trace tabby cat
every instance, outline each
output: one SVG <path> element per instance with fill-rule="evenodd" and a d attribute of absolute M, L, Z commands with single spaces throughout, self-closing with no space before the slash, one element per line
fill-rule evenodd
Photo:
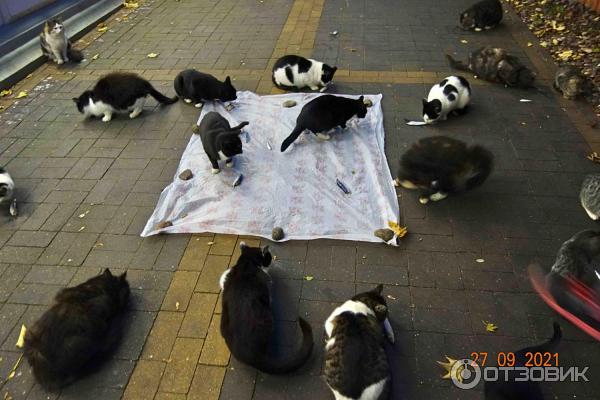
<path fill-rule="evenodd" d="M 59 65 L 68 62 L 81 62 L 83 59 L 83 55 L 81 51 L 74 49 L 66 34 L 63 23 L 57 18 L 46 21 L 42 32 L 39 36 L 41 48 L 44 55 Z"/>

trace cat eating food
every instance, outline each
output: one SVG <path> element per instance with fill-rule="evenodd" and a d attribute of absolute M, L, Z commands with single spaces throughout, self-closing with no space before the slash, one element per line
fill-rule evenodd
<path fill-rule="evenodd" d="M 583 208 L 591 219 L 597 221 L 600 217 L 600 174 L 591 174 L 586 176 L 582 184 L 580 195 L 580 201 Z"/>
<path fill-rule="evenodd" d="M 225 160 L 228 167 L 233 167 L 233 158 L 235 155 L 242 154 L 242 142 L 240 136 L 242 128 L 250 123 L 245 121 L 234 127 L 230 127 L 229 122 L 217 112 L 208 112 L 203 118 L 199 126 L 199 134 L 201 138 L 202 144 L 212 166 L 212 173 L 216 174 L 220 172 L 218 161 Z"/>
<path fill-rule="evenodd" d="M 174 88 L 179 97 L 183 99 L 185 103 L 193 104 L 198 108 L 202 107 L 204 101 L 217 100 L 224 102 L 232 101 L 237 98 L 236 90 L 232 85 L 230 77 L 228 75 L 223 83 L 211 75 L 191 69 L 187 69 L 179 73 L 174 80 Z"/>
<path fill-rule="evenodd" d="M 119 342 L 122 335 L 122 319 L 128 303 L 130 291 L 125 273 L 115 277 L 107 268 L 103 273 L 77 286 L 63 289 L 56 295 L 54 303 L 26 332 L 24 340 L 24 355 L 33 369 L 33 374 L 40 385 L 50 391 L 55 391 L 69 384 L 80 377 L 97 369 Z"/>
<path fill-rule="evenodd" d="M 407 189 L 420 189 L 419 201 L 423 204 L 444 199 L 450 194 L 470 190 L 480 185 L 487 179 L 493 168 L 493 154 L 481 146 L 473 146 L 467 147 L 466 143 L 446 136 L 434 136 L 421 139 L 402 155 L 398 177 L 394 182 L 396 186 L 401 186 Z"/>
<path fill-rule="evenodd" d="M 74 49 L 66 34 L 63 23 L 58 19 L 54 18 L 46 21 L 42 32 L 39 36 L 40 40 L 40 44 L 43 54 L 53 61 L 60 65 L 67 62 L 81 62 L 83 59 L 83 55 L 81 51 Z"/>
<path fill-rule="evenodd" d="M 513 87 L 528 88 L 532 87 L 535 79 L 535 74 L 516 57 L 510 54 L 505 49 L 488 46 L 477 49 L 470 53 L 468 63 L 455 60 L 454 58 L 447 54 L 446 57 L 451 67 L 458 70 L 469 71 L 482 79 L 493 82 L 498 82 Z"/>
<path fill-rule="evenodd" d="M 374 290 L 358 294 L 335 309 L 325 322 L 325 331 L 326 337 L 324 374 L 326 382 L 332 391 L 336 400 L 378 400 L 387 399 L 390 391 L 391 375 L 390 368 L 384 348 L 385 339 L 394 344 L 395 339 L 393 331 L 388 319 L 388 308 L 385 299 L 382 295 L 383 285 L 378 285 Z"/>
<path fill-rule="evenodd" d="M 141 114 L 145 101 L 146 96 L 150 95 L 162 104 L 167 105 L 175 103 L 178 99 L 177 97 L 169 98 L 157 91 L 150 82 L 133 73 L 115 72 L 100 78 L 92 90 L 88 90 L 83 93 L 77 98 L 73 98 L 80 113 L 83 113 L 86 117 L 93 116 L 102 117 L 102 122 L 110 122 L 114 113 L 129 113 L 129 117 L 133 119 Z"/>
<path fill-rule="evenodd" d="M 473 30 L 478 31 L 491 29 L 498 25 L 501 21 L 503 16 L 503 11 L 501 3 L 499 0 L 483 0 L 476 3 L 460 14 L 460 25 L 463 30 Z"/>
<path fill-rule="evenodd" d="M 326 140 L 331 139 L 327 132 L 339 126 L 345 130 L 348 120 L 354 116 L 358 118 L 364 118 L 367 113 L 367 106 L 364 102 L 364 96 L 354 99 L 330 95 L 322 95 L 312 100 L 304 105 L 297 118 L 295 127 L 288 137 L 284 140 L 281 146 L 281 152 L 284 152 L 305 130 L 309 130 L 320 138 Z"/>
<path fill-rule="evenodd" d="M 449 113 L 464 114 L 470 101 L 471 93 L 471 88 L 469 82 L 464 78 L 460 76 L 449 76 L 431 88 L 427 99 L 423 99 L 423 119 L 426 124 L 431 124 L 441 120 L 446 120 Z"/>
<path fill-rule="evenodd" d="M 268 247 L 262 248 L 248 247 L 243 241 L 240 245 L 241 254 L 235 265 L 224 272 L 219 280 L 222 291 L 222 311 L 220 331 L 231 353 L 240 361 L 266 373 L 273 374 L 282 374 L 291 372 L 301 367 L 311 357 L 314 341 L 310 325 L 302 318 L 298 319 L 303 336 L 303 341 L 301 347 L 290 359 L 280 360 L 268 354 L 269 345 L 273 342 L 274 320 L 271 306 L 270 277 L 266 270 L 271 265 L 272 257 Z"/>
<path fill-rule="evenodd" d="M 313 90 L 317 90 L 324 91 L 332 80 L 338 67 L 332 67 L 324 63 L 314 60 L 295 55 L 286 55 L 277 60 L 274 65 L 272 71 L 272 79 L 274 84 L 279 88 L 285 90 L 299 90 L 307 87 Z"/>

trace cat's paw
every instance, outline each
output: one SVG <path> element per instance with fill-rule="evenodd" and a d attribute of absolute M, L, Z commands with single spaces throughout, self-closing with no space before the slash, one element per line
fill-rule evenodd
<path fill-rule="evenodd" d="M 211 171 L 212 174 L 216 174 L 220 173 L 220 169 L 218 169 L 212 168 Z"/>
<path fill-rule="evenodd" d="M 332 137 L 328 134 L 321 133 L 317 133 L 317 137 L 322 140 L 330 140 L 331 138 Z"/>
<path fill-rule="evenodd" d="M 315 91 L 319 90 L 319 86 L 309 86 L 309 87 L 311 90 Z"/>
<path fill-rule="evenodd" d="M 397 178 L 393 180 L 393 186 L 396 187 L 400 187 L 401 185 L 400 180 L 401 179 Z"/>
<path fill-rule="evenodd" d="M 64 63 L 65 62 L 61 59 L 56 61 L 58 65 L 60 65 Z"/>
<path fill-rule="evenodd" d="M 193 106 L 196 108 L 200 109 L 202 108 L 204 104 L 202 103 L 197 103 Z"/>
<path fill-rule="evenodd" d="M 184 102 L 188 104 L 192 103 L 192 100 L 190 99 L 184 98 L 184 100 L 183 98 Z"/>
<path fill-rule="evenodd" d="M 103 122 L 107 122 L 111 121 L 112 117 L 111 115 L 104 115 L 102 119 Z"/>
<path fill-rule="evenodd" d="M 233 161 L 230 161 L 226 163 L 226 167 L 231 168 L 234 166 L 234 165 Z"/>
<path fill-rule="evenodd" d="M 423 197 L 419 197 L 419 202 L 422 204 L 427 204 L 429 202 L 429 198 L 427 197 L 421 196 Z"/>
<path fill-rule="evenodd" d="M 322 93 L 326 91 L 327 90 L 327 86 L 324 86 L 320 88 L 319 91 L 320 92 Z"/>
<path fill-rule="evenodd" d="M 132 111 L 129 115 L 130 119 L 134 119 L 135 118 L 141 114 L 142 110 L 136 110 Z"/>

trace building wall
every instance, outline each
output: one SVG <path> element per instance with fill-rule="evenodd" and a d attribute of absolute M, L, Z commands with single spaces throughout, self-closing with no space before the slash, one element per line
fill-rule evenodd
<path fill-rule="evenodd" d="M 6 24 L 49 4 L 59 1 L 60 0 L 4 0 L 0 2 L 0 25 Z"/>

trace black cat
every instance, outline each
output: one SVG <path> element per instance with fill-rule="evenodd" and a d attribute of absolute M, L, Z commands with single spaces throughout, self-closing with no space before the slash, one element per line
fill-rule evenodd
<path fill-rule="evenodd" d="M 212 100 L 219 100 L 223 102 L 232 101 L 237 99 L 236 90 L 231 83 L 231 79 L 228 75 L 223 83 L 214 77 L 214 76 L 191 69 L 187 69 L 179 73 L 174 80 L 174 87 L 177 94 L 187 103 L 192 103 L 198 108 L 202 108 L 203 101 Z"/>
<path fill-rule="evenodd" d="M 235 127 L 230 127 L 229 122 L 217 112 L 208 112 L 203 118 L 199 126 L 199 133 L 203 147 L 212 165 L 212 173 L 216 174 L 220 172 L 218 160 L 226 160 L 226 164 L 229 168 L 233 166 L 233 156 L 242 154 L 242 142 L 239 136 L 243 127 L 249 124 L 246 120 Z"/>
<path fill-rule="evenodd" d="M 31 366 L 36 379 L 46 390 L 55 391 L 84 375 L 95 370 L 120 341 L 122 334 L 122 318 L 127 305 L 130 291 L 125 273 L 115 277 L 107 268 L 103 273 L 77 286 L 63 289 L 56 295 L 54 304 L 26 332 L 24 340 L 24 355 Z"/>
<path fill-rule="evenodd" d="M 314 344 L 311 327 L 304 319 L 299 318 L 299 324 L 303 334 L 303 341 L 301 347 L 291 359 L 285 360 L 279 360 L 268 354 L 268 348 L 272 340 L 274 321 L 271 306 L 271 299 L 269 286 L 271 280 L 265 269 L 271 265 L 272 257 L 267 246 L 263 249 L 247 247 L 242 241 L 240 246 L 241 254 L 236 264 L 221 275 L 220 282 L 222 293 L 222 313 L 220 331 L 231 353 L 240 361 L 254 367 L 263 372 L 271 374 L 282 374 L 291 372 L 302 366 L 311 355 Z"/>
<path fill-rule="evenodd" d="M 297 118 L 295 128 L 283 142 L 281 146 L 281 152 L 283 152 L 296 140 L 303 131 L 308 130 L 326 140 L 331 137 L 326 133 L 334 128 L 340 126 L 345 130 L 347 121 L 354 116 L 360 118 L 364 118 L 367 113 L 367 106 L 364 102 L 364 96 L 354 99 L 330 95 L 322 95 L 305 104 Z"/>
<path fill-rule="evenodd" d="M 396 186 L 401 186 L 407 189 L 417 189 L 421 191 L 419 200 L 423 205 L 430 201 L 438 201 L 446 198 L 448 194 L 461 192 L 475 188 L 483 183 L 492 171 L 493 165 L 493 154 L 481 146 L 474 146 L 468 147 L 464 142 L 445 136 L 435 136 L 421 139 L 402 155 L 398 177 L 394 182 Z"/>
<path fill-rule="evenodd" d="M 460 25 L 463 30 L 473 30 L 480 31 L 484 29 L 491 29 L 499 24 L 503 17 L 503 11 L 501 3 L 499 0 L 483 0 L 476 3 L 466 10 L 461 13 L 460 18 Z"/>

